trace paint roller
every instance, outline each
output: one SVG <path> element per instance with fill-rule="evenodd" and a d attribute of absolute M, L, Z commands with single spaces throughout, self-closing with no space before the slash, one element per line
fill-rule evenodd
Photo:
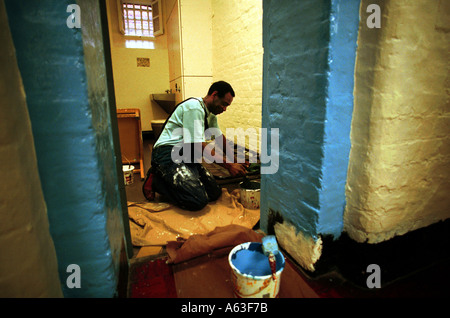
<path fill-rule="evenodd" d="M 264 255 L 268 257 L 273 279 L 276 279 L 276 261 L 275 257 L 279 252 L 277 241 L 275 236 L 273 235 L 269 235 L 262 238 L 262 247 Z"/>

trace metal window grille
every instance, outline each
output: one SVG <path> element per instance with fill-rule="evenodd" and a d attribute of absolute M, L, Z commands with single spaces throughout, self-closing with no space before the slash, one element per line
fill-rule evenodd
<path fill-rule="evenodd" d="M 144 5 L 127 3 L 123 3 L 123 15 L 124 29 L 125 35 L 135 36 L 152 37 L 154 36 L 154 34 L 152 8 L 150 5 Z"/>

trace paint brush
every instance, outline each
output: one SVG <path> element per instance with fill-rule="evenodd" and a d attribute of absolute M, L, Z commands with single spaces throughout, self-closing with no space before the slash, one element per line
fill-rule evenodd
<path fill-rule="evenodd" d="M 272 274 L 272 277 L 275 281 L 276 277 L 276 261 L 275 257 L 279 252 L 278 246 L 275 235 L 269 235 L 262 238 L 262 246 L 263 252 L 268 258 Z"/>

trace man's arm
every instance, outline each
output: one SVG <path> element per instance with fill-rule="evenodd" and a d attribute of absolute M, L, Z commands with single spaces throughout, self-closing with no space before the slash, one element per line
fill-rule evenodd
<path fill-rule="evenodd" d="M 234 154 L 234 150 L 228 142 L 224 135 L 222 133 L 222 144 L 225 151 L 221 154 L 216 153 L 214 149 L 210 149 L 211 158 L 214 162 L 227 169 L 233 177 L 238 176 L 244 176 L 247 172 L 246 168 L 247 164 L 243 163 L 237 163 Z M 202 148 L 203 152 L 207 145 L 204 141 L 202 144 Z M 228 161 L 227 159 L 228 156 Z"/>

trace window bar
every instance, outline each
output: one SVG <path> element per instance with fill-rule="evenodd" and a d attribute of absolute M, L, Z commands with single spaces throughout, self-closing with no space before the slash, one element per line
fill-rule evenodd
<path fill-rule="evenodd" d="M 154 30 L 152 18 L 152 7 L 150 6 L 125 3 L 123 5 L 124 14 L 125 22 L 124 20 L 125 32 L 126 35 L 149 36 L 153 36 L 153 30 Z"/>

